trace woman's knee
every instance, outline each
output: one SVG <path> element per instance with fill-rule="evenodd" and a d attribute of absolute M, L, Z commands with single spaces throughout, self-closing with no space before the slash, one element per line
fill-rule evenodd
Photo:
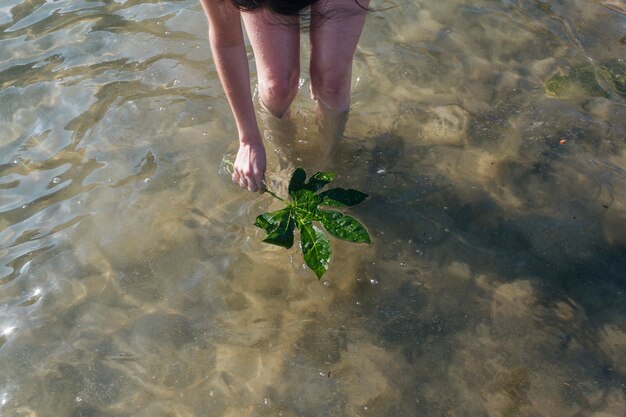
<path fill-rule="evenodd" d="M 299 86 L 299 74 L 294 72 L 282 77 L 271 77 L 261 82 L 259 86 L 260 94 L 262 102 L 273 115 L 280 117 L 284 114 L 297 94 Z"/>
<path fill-rule="evenodd" d="M 336 67 L 325 67 L 313 64 L 311 67 L 311 83 L 313 96 L 318 100 L 331 109 L 339 111 L 347 111 L 349 106 L 350 98 L 351 68 L 349 67 L 342 70 Z"/>

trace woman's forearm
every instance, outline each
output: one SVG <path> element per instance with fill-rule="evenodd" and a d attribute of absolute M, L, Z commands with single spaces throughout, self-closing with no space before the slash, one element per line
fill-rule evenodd
<path fill-rule="evenodd" d="M 260 135 L 258 127 L 251 93 L 247 54 L 245 48 L 239 12 L 230 7 L 226 3 L 215 0 L 201 0 L 209 21 L 209 39 L 213 57 L 220 80 L 230 105 L 237 127 L 240 141 L 260 140 Z"/>
<path fill-rule="evenodd" d="M 255 110 L 253 105 L 251 91 L 247 57 L 244 45 L 226 46 L 215 45 L 212 41 L 211 43 L 213 54 L 219 77 L 230 105 L 237 127 L 240 141 L 260 140 L 260 135 L 256 119 Z"/>

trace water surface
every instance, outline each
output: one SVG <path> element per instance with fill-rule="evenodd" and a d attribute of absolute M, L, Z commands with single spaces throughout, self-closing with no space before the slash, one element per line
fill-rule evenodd
<path fill-rule="evenodd" d="M 279 193 L 294 166 L 338 172 L 337 185 L 367 191 L 372 197 L 350 211 L 368 227 L 374 243 L 368 247 L 334 240 L 330 271 L 319 283 L 295 247 L 290 250 L 267 246 L 253 223 L 258 213 L 280 207 L 270 196 L 239 191 L 221 170 L 223 156 L 235 154 L 236 131 L 209 52 L 205 18 L 196 0 L 169 1 L 131 0 L 78 1 L 2 0 L 0 15 L 0 410 L 1 416 L 186 416 L 573 416 L 618 417 L 626 414 L 626 4 L 621 0 L 591 1 L 402 1 L 370 14 L 354 61 L 353 104 L 343 139 L 331 146 L 318 121 L 306 71 L 288 123 L 260 117 L 269 153 L 268 180 Z M 303 35 L 302 54 L 305 61 L 310 47 Z"/>

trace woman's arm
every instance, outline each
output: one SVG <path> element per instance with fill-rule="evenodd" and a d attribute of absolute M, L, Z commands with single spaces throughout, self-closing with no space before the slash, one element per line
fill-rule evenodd
<path fill-rule="evenodd" d="M 266 156 L 261 134 L 257 124 L 255 111 L 252 100 L 248 64 L 240 18 L 240 13 L 225 0 L 200 0 L 209 21 L 209 39 L 218 74 L 233 113 L 239 134 L 239 150 L 234 164 L 233 181 L 239 183 L 242 188 L 246 188 L 251 191 L 264 191 L 263 179 L 266 166 Z"/>

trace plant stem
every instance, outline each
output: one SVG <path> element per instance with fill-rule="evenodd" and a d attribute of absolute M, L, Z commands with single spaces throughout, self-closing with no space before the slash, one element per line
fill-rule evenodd
<path fill-rule="evenodd" d="M 285 201 L 284 199 L 280 197 L 270 190 L 266 188 L 266 190 L 265 191 L 272 196 L 277 199 L 281 201 Z"/>

